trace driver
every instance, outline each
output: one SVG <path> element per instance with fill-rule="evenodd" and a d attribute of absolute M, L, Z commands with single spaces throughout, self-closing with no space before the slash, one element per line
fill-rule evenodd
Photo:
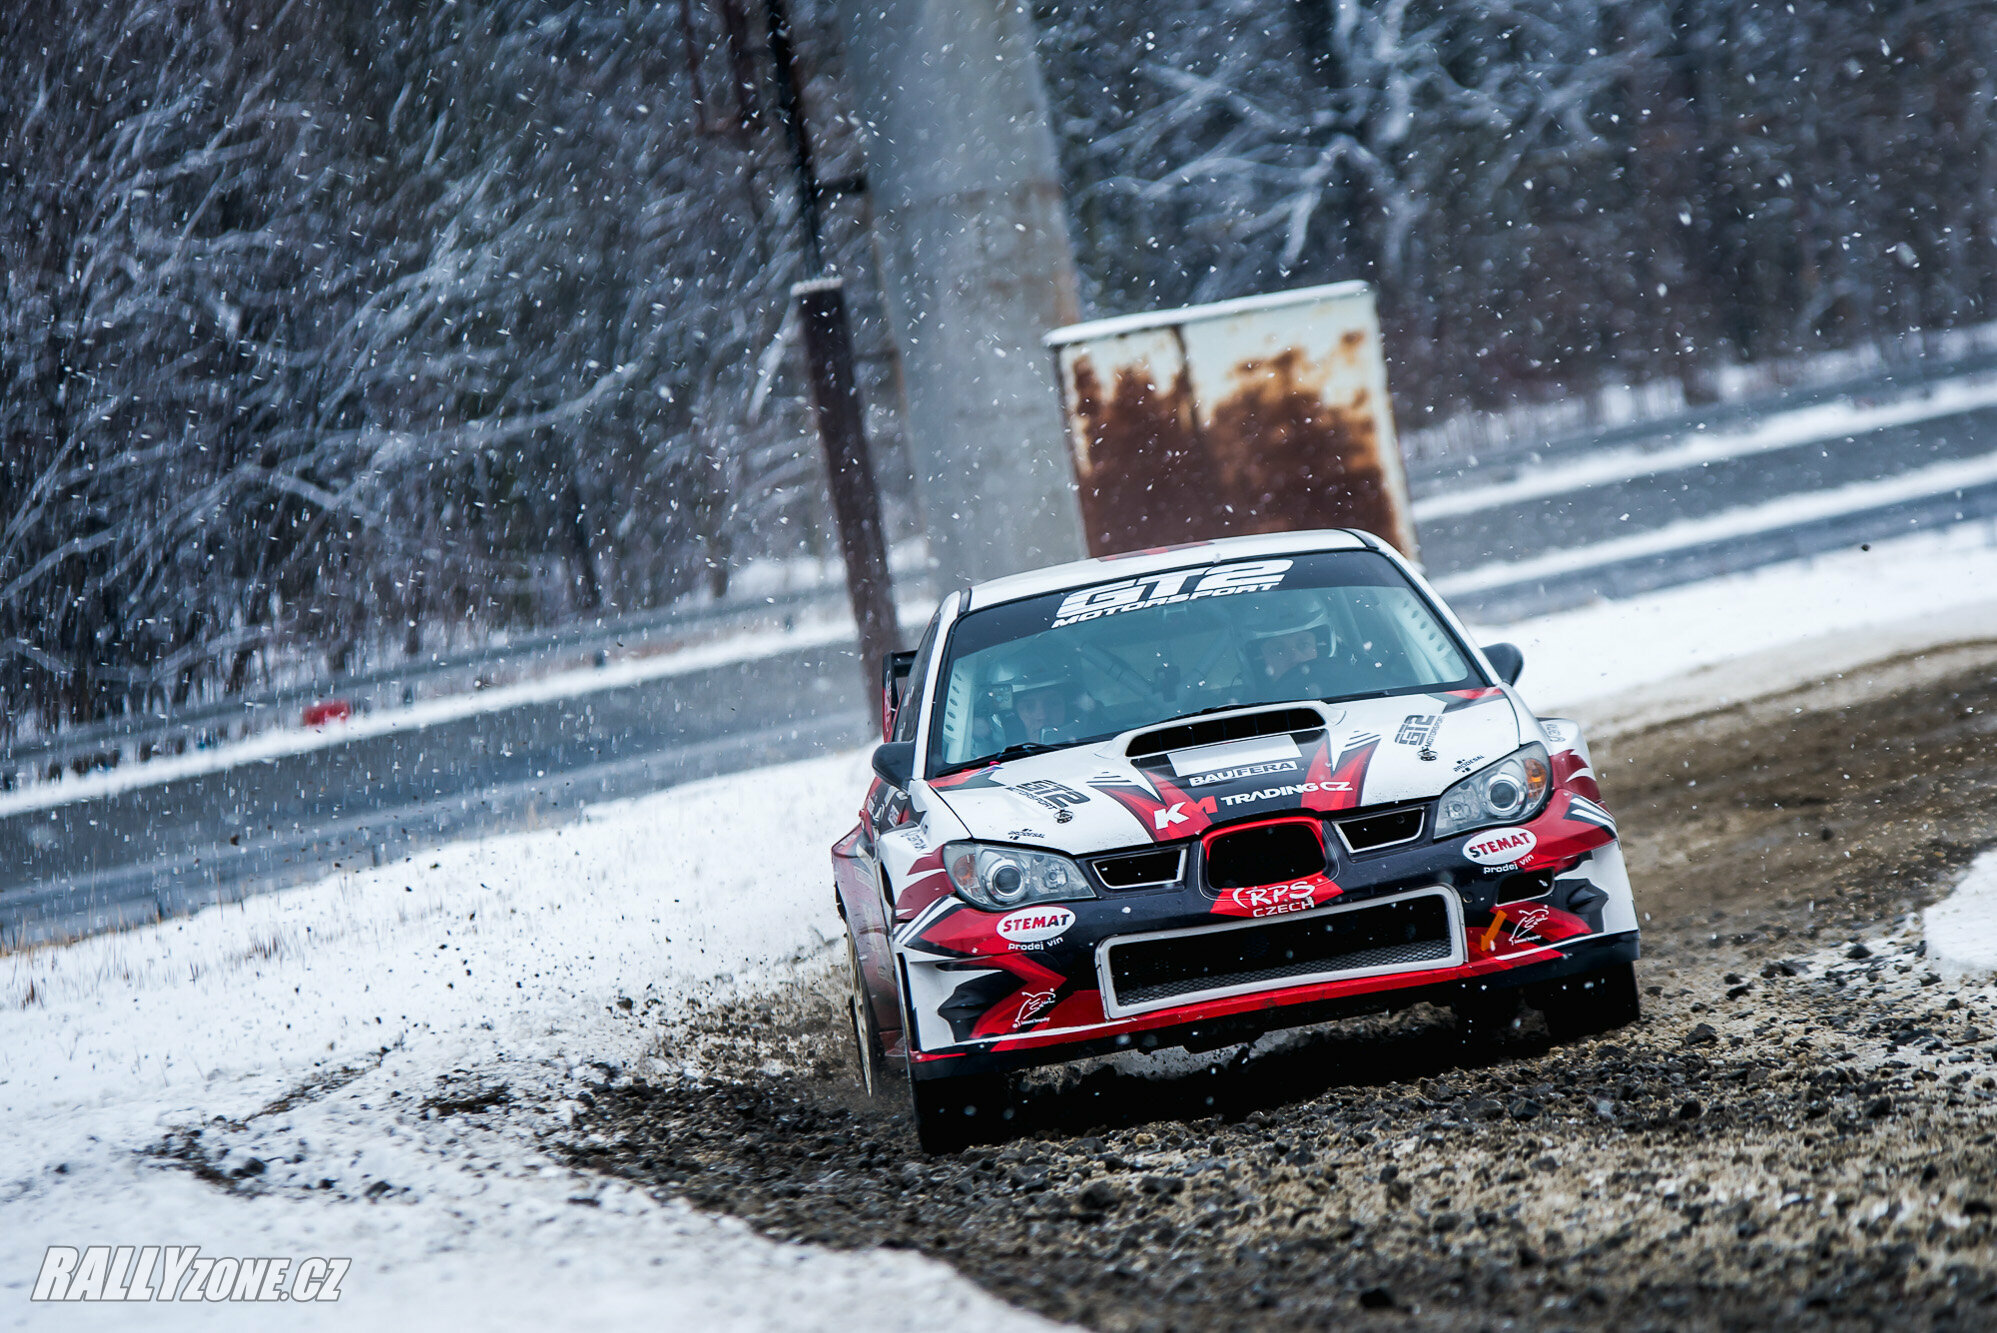
<path fill-rule="evenodd" d="M 1326 673 L 1338 646 L 1338 637 L 1322 604 L 1316 598 L 1284 595 L 1247 609 L 1244 616 L 1245 630 L 1242 651 L 1248 679 L 1265 700 L 1323 697 Z"/>
<path fill-rule="evenodd" d="M 1068 721 L 1068 700 L 1065 688 L 1060 684 L 1054 684 L 1022 694 L 1016 686 L 1013 698 L 1014 711 L 1028 740 L 1051 740 Z"/>
<path fill-rule="evenodd" d="M 1001 663 L 993 670 L 988 687 L 991 712 L 983 741 L 995 748 L 1022 742 L 1056 743 L 1067 738 L 1083 705 L 1071 666 L 1064 660 L 1038 656 Z"/>

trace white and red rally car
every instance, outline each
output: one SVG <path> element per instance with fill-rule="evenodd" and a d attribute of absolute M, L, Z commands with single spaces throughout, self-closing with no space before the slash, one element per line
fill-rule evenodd
<path fill-rule="evenodd" d="M 1236 538 L 1055 567 L 985 583 L 945 597 L 916 651 L 890 661 L 883 696 L 884 736 L 858 826 L 832 848 L 838 903 L 850 935 L 855 1033 L 868 1083 L 906 1068 L 923 1146 L 940 1151 L 993 1131 L 1009 1113 L 1011 1071 L 1134 1047 L 1214 1048 L 1276 1029 L 1424 1001 L 1452 1004 L 1469 1026 L 1530 1000 L 1558 1037 L 1620 1025 L 1637 1017 L 1638 924 L 1623 859 L 1576 723 L 1535 717 L 1514 691 L 1522 657 L 1510 644 L 1483 649 L 1394 550 L 1365 532 L 1322 531 Z"/>

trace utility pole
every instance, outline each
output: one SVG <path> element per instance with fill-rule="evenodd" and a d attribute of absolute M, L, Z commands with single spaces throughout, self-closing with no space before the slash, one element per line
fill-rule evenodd
<path fill-rule="evenodd" d="M 899 627 L 892 597 L 880 503 L 853 372 L 853 358 L 842 278 L 831 276 L 794 284 L 793 288 L 808 366 L 814 417 L 824 451 L 832 504 L 859 642 L 864 684 L 871 703 L 880 687 L 882 662 L 899 647 Z"/>
<path fill-rule="evenodd" d="M 866 130 L 868 181 L 883 290 L 907 385 L 909 436 L 921 508 L 943 588 L 1082 556 L 1080 515 L 1053 370 L 1041 336 L 1079 319 L 1077 285 L 1030 13 L 1014 0 L 834 0 Z"/>
<path fill-rule="evenodd" d="M 859 642 L 863 684 L 870 707 L 876 704 L 884 658 L 899 648 L 900 632 L 892 595 L 881 509 L 853 367 L 853 352 L 842 278 L 827 273 L 822 236 L 823 185 L 818 176 L 802 105 L 802 82 L 784 0 L 765 0 L 777 89 L 777 108 L 792 154 L 810 279 L 791 286 L 807 361 L 814 418 L 824 454 L 834 515 Z"/>

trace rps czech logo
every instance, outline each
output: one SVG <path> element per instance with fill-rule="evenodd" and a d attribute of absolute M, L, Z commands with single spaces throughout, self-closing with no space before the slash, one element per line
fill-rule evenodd
<path fill-rule="evenodd" d="M 1214 909 L 1217 915 L 1253 918 L 1261 918 L 1309 910 L 1341 894 L 1339 886 L 1324 877 L 1315 878 L 1284 884 L 1236 888 L 1229 890 Z"/>
<path fill-rule="evenodd" d="M 1019 910 L 1001 918 L 994 927 L 1000 937 L 1016 945 L 1038 944 L 1056 939 L 1062 935 L 1075 923 L 1075 912 L 1062 907 L 1052 906 Z"/>
<path fill-rule="evenodd" d="M 1472 862 L 1490 869 L 1513 869 L 1530 856 L 1536 846 L 1536 837 L 1531 831 L 1520 828 L 1499 828 L 1485 831 L 1474 836 L 1463 845 L 1463 854 Z"/>

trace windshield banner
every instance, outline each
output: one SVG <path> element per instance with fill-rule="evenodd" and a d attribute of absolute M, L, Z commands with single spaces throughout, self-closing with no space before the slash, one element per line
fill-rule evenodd
<path fill-rule="evenodd" d="M 1294 562 L 1289 559 L 1273 559 L 1168 571 L 1119 581 L 1071 593 L 1063 599 L 1049 628 L 1056 629 L 1122 612 L 1242 593 L 1263 592 L 1278 588 Z"/>

